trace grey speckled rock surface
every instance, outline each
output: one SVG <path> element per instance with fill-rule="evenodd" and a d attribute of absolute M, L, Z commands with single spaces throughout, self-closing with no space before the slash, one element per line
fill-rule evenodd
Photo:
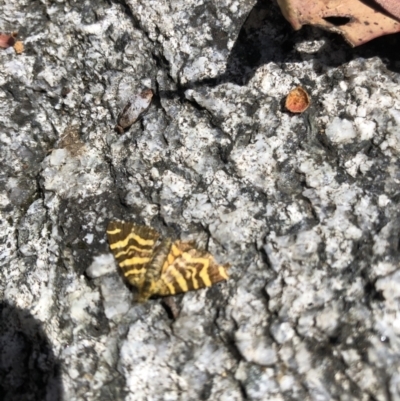
<path fill-rule="evenodd" d="M 399 36 L 389 36 L 353 50 L 339 37 L 308 28 L 294 33 L 281 16 L 275 2 L 250 0 L 58 1 L 9 1 L 1 2 L 0 31 L 19 31 L 26 52 L 17 56 L 12 48 L 0 51 L 0 273 L 1 321 L 0 398 L 11 400 L 69 400 L 185 401 L 210 400 L 400 400 L 400 161 L 400 75 Z M 109 220 L 119 218 L 153 226 L 164 235 L 196 241 L 210 250 L 219 262 L 231 262 L 231 280 L 214 287 L 175 297 L 181 312 L 175 321 L 159 299 L 135 305 L 133 292 L 123 283 L 106 243 L 105 228 Z M 129 98 L 148 87 L 156 93 L 148 113 L 121 136 L 113 130 L 118 114 Z M 282 107 L 284 96 L 297 85 L 305 86 L 312 98 L 312 107 L 302 116 L 289 115 Z"/>

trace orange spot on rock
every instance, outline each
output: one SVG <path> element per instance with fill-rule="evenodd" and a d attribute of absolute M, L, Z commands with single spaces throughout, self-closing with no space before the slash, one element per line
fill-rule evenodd
<path fill-rule="evenodd" d="M 24 50 L 24 46 L 22 41 L 17 41 L 16 43 L 15 41 L 14 47 L 13 45 L 15 51 L 17 54 L 21 54 Z"/>
<path fill-rule="evenodd" d="M 303 88 L 299 86 L 293 90 L 289 93 L 286 99 L 285 106 L 290 112 L 295 113 L 301 113 L 305 111 L 309 106 L 311 102 L 308 93 Z"/>

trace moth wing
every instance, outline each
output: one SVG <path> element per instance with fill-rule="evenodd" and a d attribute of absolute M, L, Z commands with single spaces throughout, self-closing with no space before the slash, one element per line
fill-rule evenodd
<path fill-rule="evenodd" d="M 120 267 L 125 278 L 133 285 L 138 287 L 142 284 L 147 266 L 151 262 L 159 235 L 158 232 L 150 227 L 137 225 L 130 222 L 118 222 L 114 221 L 109 223 L 107 229 L 107 235 L 110 248 Z"/>
<path fill-rule="evenodd" d="M 217 264 L 213 256 L 208 252 L 196 249 L 193 242 L 187 242 L 177 241 L 172 244 L 171 249 L 162 268 L 161 276 L 158 282 L 157 295 L 172 295 L 210 286 L 221 281 L 228 279 L 227 270 L 230 264 L 221 265 Z"/>

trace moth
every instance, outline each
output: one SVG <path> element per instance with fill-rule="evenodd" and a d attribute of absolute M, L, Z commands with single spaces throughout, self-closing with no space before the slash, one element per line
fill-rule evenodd
<path fill-rule="evenodd" d="M 130 222 L 119 222 L 113 221 L 108 224 L 107 231 L 109 246 L 121 269 L 123 274 L 127 281 L 139 290 L 138 302 L 144 302 L 154 295 L 161 296 L 167 296 L 207 287 L 224 280 L 228 279 L 227 271 L 229 264 L 219 265 L 211 254 L 206 251 L 197 249 L 193 241 L 173 241 L 169 238 L 160 239 L 160 234 L 151 227 L 138 225 Z"/>
<path fill-rule="evenodd" d="M 153 91 L 150 89 L 146 89 L 139 94 L 131 98 L 122 111 L 118 117 L 117 124 L 115 128 L 118 132 L 122 134 L 124 130 L 128 128 L 133 124 L 147 111 L 150 106 L 152 99 L 153 95 Z"/>

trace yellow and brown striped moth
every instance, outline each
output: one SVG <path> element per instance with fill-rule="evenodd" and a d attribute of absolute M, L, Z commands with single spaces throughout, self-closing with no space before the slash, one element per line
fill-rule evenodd
<path fill-rule="evenodd" d="M 221 281 L 228 279 L 227 270 L 230 264 L 218 265 L 212 255 L 206 251 L 197 249 L 193 241 L 186 242 L 178 240 L 174 242 L 169 238 L 159 240 L 160 234 L 151 227 L 137 225 L 129 222 L 110 222 L 107 228 L 107 234 L 110 247 L 125 277 L 129 283 L 138 288 L 139 292 L 138 302 L 144 302 L 153 295 L 164 296 L 172 295 L 210 286 Z"/>

